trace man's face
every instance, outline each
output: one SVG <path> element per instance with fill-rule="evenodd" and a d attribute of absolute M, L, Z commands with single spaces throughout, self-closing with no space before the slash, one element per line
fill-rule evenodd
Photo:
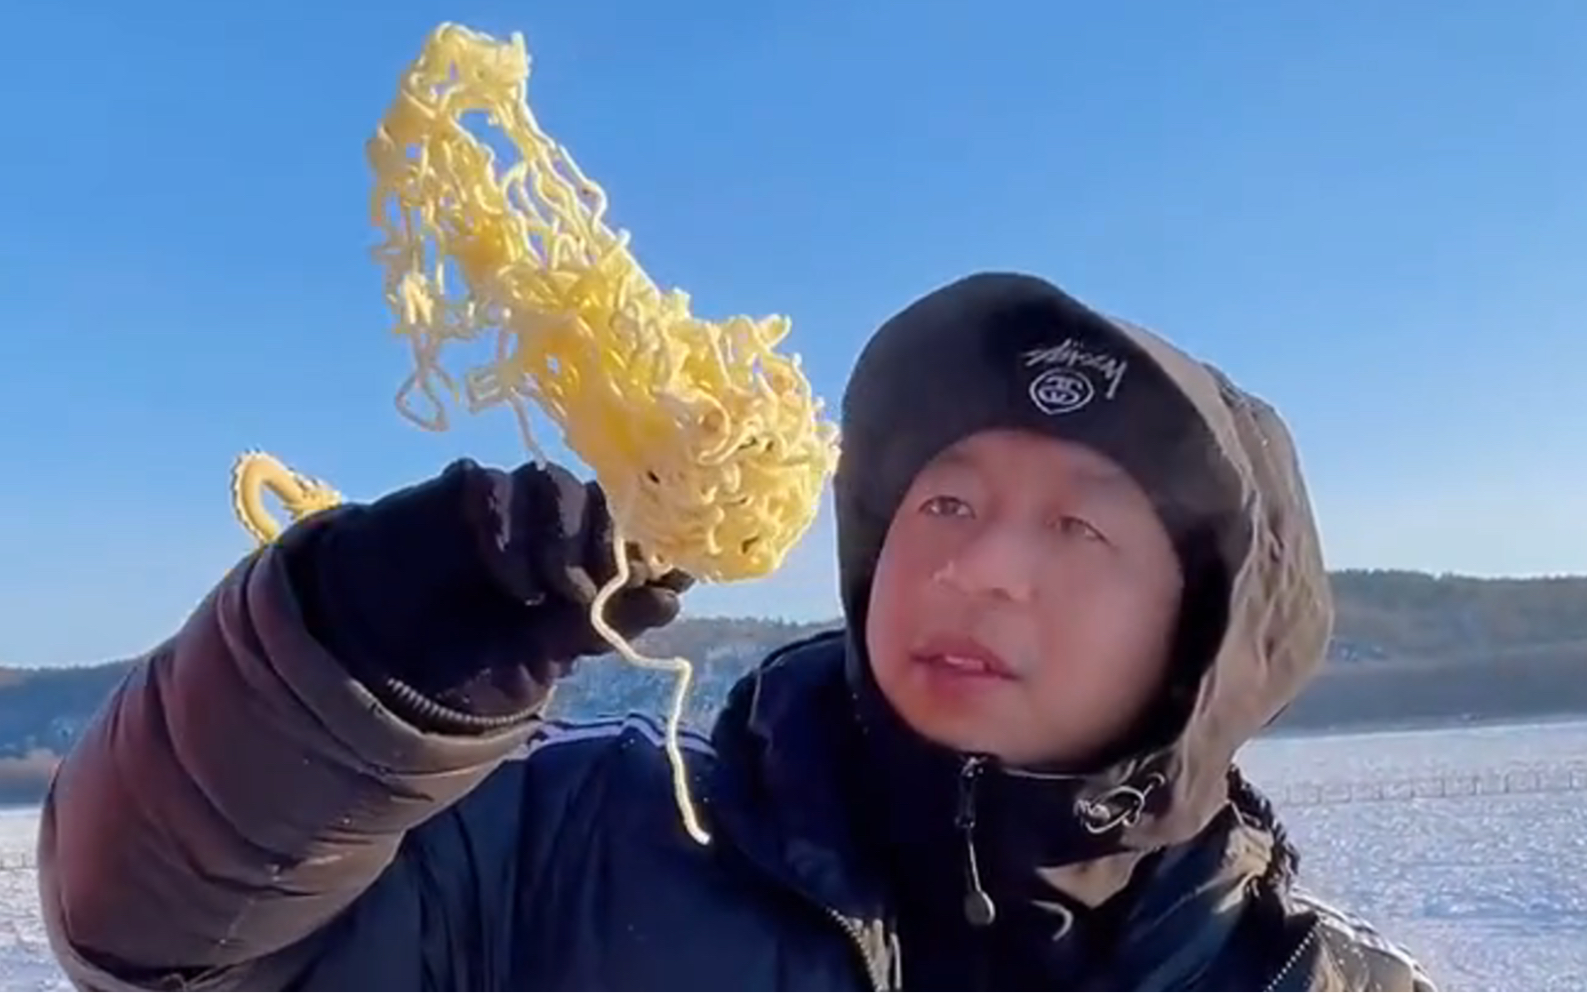
<path fill-rule="evenodd" d="M 1162 687 L 1184 580 L 1171 541 L 1144 492 L 1113 462 L 1082 446 L 1024 432 L 992 431 L 974 435 L 945 451 L 919 473 L 895 514 L 878 561 L 869 607 L 866 637 L 872 670 L 883 693 L 902 718 L 926 738 L 958 750 L 993 754 L 1012 764 L 1084 763 L 1125 735 Z"/>

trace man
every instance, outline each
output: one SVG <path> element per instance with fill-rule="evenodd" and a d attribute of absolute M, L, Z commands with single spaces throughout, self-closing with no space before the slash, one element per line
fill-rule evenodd
<path fill-rule="evenodd" d="M 936 290 L 886 323 L 861 356 L 844 398 L 844 454 L 836 480 L 839 566 L 846 629 L 783 649 L 735 688 L 709 742 L 690 737 L 692 779 L 714 842 L 699 848 L 682 833 L 652 722 L 554 726 L 536 716 L 566 663 L 604 650 L 584 619 L 611 533 L 601 493 L 551 466 L 494 473 L 465 460 L 424 485 L 308 519 L 229 575 L 174 637 L 143 660 L 61 767 L 40 830 L 41 890 L 55 949 L 82 989 L 754 989 L 1433 990 L 1419 967 L 1366 926 L 1293 891 L 1294 855 L 1268 806 L 1232 767 L 1234 751 L 1296 696 L 1323 658 L 1331 607 L 1315 529 L 1288 434 L 1272 410 L 1147 332 L 1102 316 L 1034 277 L 984 273 Z M 615 607 L 619 629 L 631 637 L 672 619 L 687 581 L 639 572 Z"/>

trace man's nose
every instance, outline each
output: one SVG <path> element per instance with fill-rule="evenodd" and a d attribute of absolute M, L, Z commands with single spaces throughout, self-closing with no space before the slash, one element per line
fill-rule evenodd
<path fill-rule="evenodd" d="M 1014 527 L 990 527 L 984 529 L 959 547 L 937 572 L 934 579 L 966 595 L 992 597 L 1022 603 L 1029 603 L 1034 595 L 1037 561 L 1042 542 Z"/>

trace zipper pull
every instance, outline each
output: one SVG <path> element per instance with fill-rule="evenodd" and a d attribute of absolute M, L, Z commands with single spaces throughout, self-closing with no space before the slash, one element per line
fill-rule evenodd
<path fill-rule="evenodd" d="M 996 905 L 982 885 L 974 839 L 974 830 L 976 822 L 976 786 L 985 765 L 985 759 L 978 757 L 966 758 L 960 772 L 956 824 L 964 836 L 965 852 L 966 890 L 963 906 L 966 919 L 971 926 L 981 928 L 990 926 L 996 920 Z"/>

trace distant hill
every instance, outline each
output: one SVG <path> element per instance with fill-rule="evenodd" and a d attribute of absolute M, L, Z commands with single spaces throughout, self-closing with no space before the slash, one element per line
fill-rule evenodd
<path fill-rule="evenodd" d="M 1481 579 L 1398 571 L 1345 571 L 1333 575 L 1338 621 L 1324 674 L 1276 723 L 1274 731 L 1338 729 L 1587 715 L 1587 578 Z M 0 667 L 0 803 L 37 800 L 56 761 L 127 669 L 126 662 L 75 668 L 35 669 Z M 692 724 L 707 727 L 731 684 L 775 646 L 837 624 L 800 624 L 758 618 L 686 618 L 644 640 L 642 647 L 652 654 L 681 654 L 697 662 L 697 684 L 688 709 Z M 670 691 L 670 676 L 600 660 L 586 661 L 558 691 L 554 707 L 558 714 L 587 715 L 663 709 Z"/>

